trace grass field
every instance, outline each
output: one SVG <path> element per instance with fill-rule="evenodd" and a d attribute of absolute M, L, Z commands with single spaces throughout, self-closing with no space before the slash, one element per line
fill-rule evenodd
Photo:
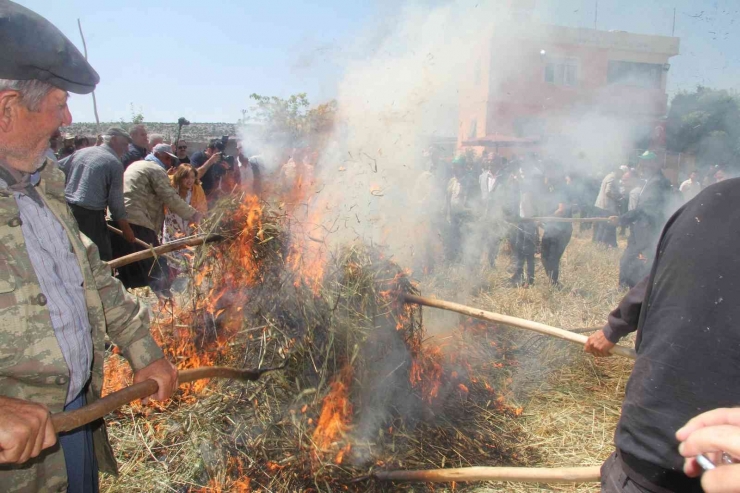
<path fill-rule="evenodd" d="M 296 426 L 295 406 L 298 396 L 310 391 L 276 376 L 268 384 L 260 382 L 246 388 L 230 383 L 212 383 L 195 398 L 184 400 L 165 409 L 144 410 L 127 407 L 109 419 L 110 434 L 122 469 L 119 478 L 103 477 L 101 491 L 285 491 L 278 482 L 256 483 L 234 479 L 234 465 L 224 461 L 224 450 L 254 450 L 255 443 L 243 443 L 262 440 L 263 434 L 243 429 L 267 411 L 256 405 L 283 406 L 282 410 L 269 409 L 273 417 L 277 415 Z M 612 451 L 613 435 L 632 361 L 618 357 L 597 359 L 585 354 L 578 345 L 512 328 L 498 327 L 495 338 L 510 347 L 512 360 L 485 375 L 509 408 L 519 411 L 493 417 L 491 426 L 502 427 L 502 433 L 527 442 L 510 446 L 534 451 L 513 465 L 564 466 L 599 465 Z M 432 296 L 567 329 L 600 326 L 625 293 L 617 287 L 619 251 L 607 251 L 594 246 L 587 237 L 575 235 L 567 250 L 561 266 L 561 286 L 555 289 L 546 282 L 538 259 L 535 285 L 528 288 L 511 288 L 508 284 L 509 257 L 502 255 L 495 269 L 480 268 L 471 282 L 471 273 L 457 266 L 441 267 L 418 283 L 423 296 Z M 466 320 L 458 315 L 425 308 L 423 313 L 428 345 L 444 341 Z M 598 491 L 598 485 L 531 485 L 493 483 L 456 485 L 455 491 L 496 491 L 519 492 L 550 491 Z M 335 491 L 337 487 L 317 481 L 308 491 Z M 431 491 L 430 485 L 404 486 L 405 491 Z M 451 466 L 451 462 L 435 462 L 431 455 L 424 467 Z M 458 465 L 470 465 L 486 457 L 459 458 Z M 245 476 L 253 458 L 243 451 Z M 235 343 L 234 351 L 245 356 L 249 349 Z M 396 491 L 392 486 L 373 485 L 372 490 Z M 285 463 L 274 463 L 276 473 L 291 464 L 287 458 Z M 350 491 L 364 491 L 371 486 L 350 486 Z M 434 491 L 449 491 L 445 485 L 434 485 Z M 489 436 L 496 436 L 497 430 L 491 428 Z M 489 363 L 482 360 L 476 370 Z M 496 462 L 478 465 L 507 465 Z M 342 468 L 342 475 L 353 473 Z M 312 402 L 319 406 L 318 395 Z"/>

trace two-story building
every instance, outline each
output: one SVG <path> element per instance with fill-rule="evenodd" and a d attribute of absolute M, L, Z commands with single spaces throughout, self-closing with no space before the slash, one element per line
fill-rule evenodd
<path fill-rule="evenodd" d="M 517 34 L 496 34 L 481 48 L 476 61 L 460 90 L 458 149 L 494 150 L 504 156 L 551 149 L 559 145 L 577 147 L 584 144 L 572 132 L 588 119 L 604 122 L 605 128 L 620 128 L 618 147 L 626 155 L 630 150 L 660 138 L 662 121 L 667 112 L 666 82 L 670 67 L 669 59 L 679 53 L 679 38 L 671 37 L 553 26 L 532 25 L 532 29 L 519 29 Z"/>

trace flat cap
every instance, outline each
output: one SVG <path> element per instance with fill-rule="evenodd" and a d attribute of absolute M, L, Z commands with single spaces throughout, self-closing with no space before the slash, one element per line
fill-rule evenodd
<path fill-rule="evenodd" d="M 79 94 L 86 94 L 92 92 L 99 81 L 99 76 L 75 46 L 53 25 L 43 17 L 24 7 L 8 0 L 0 0 L 0 70 L 0 78 L 12 80 L 39 80 L 50 84 L 60 89 Z"/>
<path fill-rule="evenodd" d="M 165 153 L 172 157 L 173 158 L 178 159 L 176 155 L 172 153 L 172 149 L 170 144 L 161 143 L 153 147 L 152 152 L 153 153 Z"/>
<path fill-rule="evenodd" d="M 119 127 L 109 127 L 103 135 L 107 136 L 116 137 L 114 136 L 122 137 L 128 140 L 129 143 L 133 142 L 131 136 L 126 131 Z"/>

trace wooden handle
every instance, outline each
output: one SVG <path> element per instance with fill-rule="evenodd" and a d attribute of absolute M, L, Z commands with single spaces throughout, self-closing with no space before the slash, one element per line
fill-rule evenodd
<path fill-rule="evenodd" d="M 158 255 L 162 255 L 172 251 L 179 250 L 191 246 L 196 246 L 207 243 L 223 241 L 224 237 L 220 235 L 208 235 L 196 236 L 180 239 L 160 246 L 137 252 L 114 259 L 108 262 L 109 268 L 118 268 L 145 259 Z"/>
<path fill-rule="evenodd" d="M 505 315 L 473 308 L 457 303 L 434 299 L 426 298 L 409 294 L 403 294 L 404 301 L 410 303 L 452 311 L 483 320 L 500 323 L 511 326 L 533 331 L 558 338 L 584 346 L 589 337 L 579 334 L 566 330 L 527 320 Z M 613 354 L 622 356 L 636 360 L 636 354 L 633 349 L 622 346 L 616 345 L 609 351 Z"/>
<path fill-rule="evenodd" d="M 600 466 L 591 466 L 589 467 L 537 468 L 517 467 L 475 467 L 423 470 L 395 471 L 384 471 L 374 472 L 370 477 L 383 481 L 438 482 L 499 481 L 506 481 L 532 483 L 583 483 L 600 481 Z"/>
<path fill-rule="evenodd" d="M 521 221 L 526 222 L 532 222 L 536 221 L 543 222 L 566 223 L 607 223 L 610 221 L 608 217 L 590 218 L 576 218 L 554 217 L 533 217 L 529 218 L 521 218 Z"/>
<path fill-rule="evenodd" d="M 135 238 L 135 243 L 145 248 L 149 249 L 153 248 L 151 244 L 147 243 L 142 240 Z M 107 224 L 108 229 L 122 237 L 124 237 L 124 233 L 119 229 L 114 227 L 109 224 Z"/>
<path fill-rule="evenodd" d="M 61 433 L 72 430 L 101 418 L 124 405 L 149 396 L 157 392 L 158 384 L 153 380 L 149 379 L 112 393 L 88 405 L 76 410 L 52 414 L 52 423 L 57 433 Z M 279 367 L 258 369 L 241 369 L 226 367 L 204 367 L 178 371 L 178 383 L 182 384 L 209 378 L 224 378 L 245 381 L 257 381 L 262 374 L 267 372 L 281 369 L 285 367 L 285 363 Z"/>

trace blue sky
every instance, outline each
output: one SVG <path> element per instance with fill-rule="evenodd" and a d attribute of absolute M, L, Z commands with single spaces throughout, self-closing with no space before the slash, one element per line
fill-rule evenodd
<path fill-rule="evenodd" d="M 82 21 L 91 62 L 102 78 L 97 93 L 101 121 L 130 120 L 130 103 L 150 121 L 174 121 L 182 115 L 193 121 L 236 121 L 250 104 L 249 94 L 285 96 L 304 91 L 314 103 L 331 98 L 342 73 L 343 61 L 353 56 L 358 37 L 384 29 L 398 10 L 399 1 L 315 0 L 310 2 L 294 0 L 124 0 L 15 0 L 46 17 L 82 49 L 76 18 Z M 681 38 L 681 55 L 672 60 L 668 92 L 693 88 L 698 84 L 727 89 L 740 88 L 740 12 L 740 0 L 599 0 L 598 28 L 662 35 L 671 35 L 674 6 L 676 10 L 676 36 Z M 537 18 L 549 23 L 593 28 L 595 0 L 538 0 L 535 12 Z M 74 96 L 70 103 L 75 121 L 94 121 L 90 96 Z M 435 6 L 446 0 L 415 1 Z"/>

